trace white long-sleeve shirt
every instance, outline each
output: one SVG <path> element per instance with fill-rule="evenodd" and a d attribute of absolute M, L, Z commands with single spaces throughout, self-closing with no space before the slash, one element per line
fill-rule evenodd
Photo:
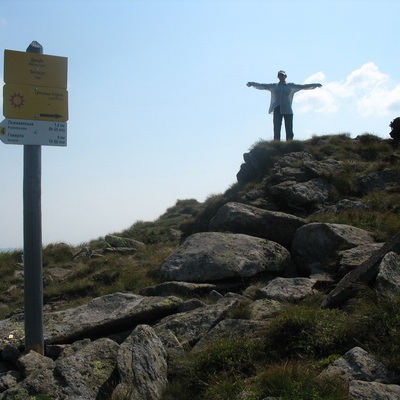
<path fill-rule="evenodd" d="M 261 83 L 251 82 L 251 86 L 257 89 L 262 90 L 267 90 L 271 92 L 271 100 L 269 109 L 269 113 L 272 113 L 277 106 L 280 106 L 280 114 L 293 114 L 292 106 L 293 98 L 295 93 L 301 90 L 305 90 L 314 89 L 320 86 L 320 84 L 316 83 L 307 84 L 281 83 L 259 84 Z"/>

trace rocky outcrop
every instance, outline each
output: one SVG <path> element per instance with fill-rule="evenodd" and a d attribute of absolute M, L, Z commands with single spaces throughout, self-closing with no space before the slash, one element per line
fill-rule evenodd
<path fill-rule="evenodd" d="M 244 236 L 247 253 L 252 253 L 254 248 L 264 255 L 251 260 L 259 265 L 250 268 L 264 285 L 253 290 L 249 285 L 242 295 L 231 293 L 218 297 L 214 283 L 197 283 L 169 281 L 147 290 L 151 296 L 117 293 L 95 299 L 84 306 L 45 315 L 46 357 L 33 352 L 22 354 L 16 349 L 23 345 L 23 320 L 20 315 L 0 322 L 0 336 L 3 340 L 2 362 L 8 364 L 0 375 L 0 399 L 30 398 L 40 394 L 63 400 L 82 399 L 160 399 L 168 381 L 168 366 L 179 354 L 200 350 L 219 338 L 255 337 L 267 329 L 270 322 L 280 311 L 282 303 L 299 301 L 317 293 L 318 279 L 306 277 L 283 277 L 284 269 L 294 262 L 288 250 L 274 242 L 241 234 L 209 232 L 195 235 L 177 251 L 177 260 L 196 259 L 197 263 L 194 278 L 190 276 L 190 268 L 185 271 L 187 280 L 207 281 L 210 277 L 210 267 L 224 271 L 221 276 L 242 280 L 245 273 L 228 275 L 224 262 L 230 263 Z M 359 348 L 355 348 L 330 365 L 323 374 L 337 374 L 349 383 L 350 398 L 395 398 L 399 390 L 396 377 L 381 363 Z M 392 290 L 397 293 L 400 271 L 397 240 L 391 240 L 380 249 L 376 287 L 380 290 Z M 363 240 L 372 240 L 366 232 L 345 226 L 327 225 L 318 229 L 331 239 L 330 254 L 339 254 L 343 247 L 360 245 Z M 219 299 L 208 305 L 195 299 L 184 301 L 175 295 L 191 294 L 205 297 Z M 318 259 L 326 242 L 323 238 L 318 241 L 310 234 L 315 250 L 311 260 Z M 281 256 L 266 258 L 265 254 L 273 254 L 269 242 L 274 243 L 273 247 L 286 261 L 277 263 Z M 221 258 L 219 264 L 214 261 L 218 250 L 227 255 Z M 265 275 L 266 265 L 271 265 L 270 274 Z M 210 251 L 210 259 L 205 256 L 205 248 Z M 246 318 L 241 318 L 238 310 L 246 314 Z M 298 231 L 310 225 L 301 225 Z M 214 272 L 212 281 L 218 275 Z"/>
<path fill-rule="evenodd" d="M 307 217 L 312 213 L 334 214 L 346 210 L 364 210 L 368 207 L 357 200 L 331 198 L 332 177 L 343 171 L 344 164 L 329 157 L 319 159 L 304 150 L 278 156 L 279 152 L 258 148 L 247 153 L 237 179 L 242 183 L 258 180 L 257 188 L 224 205 L 210 218 L 209 231 L 192 234 L 158 267 L 159 284 L 141 290 L 140 294 L 116 293 L 96 298 L 84 305 L 57 312 L 46 312 L 44 316 L 45 356 L 34 352 L 22 353 L 24 343 L 23 314 L 16 314 L 0 322 L 0 399 L 50 398 L 60 400 L 155 400 L 162 399 L 175 358 L 191 352 L 201 351 L 222 338 L 251 338 L 261 336 L 289 303 L 299 302 L 312 296 L 324 298 L 321 308 L 338 307 L 346 303 L 360 283 L 369 285 L 378 291 L 393 295 L 400 294 L 400 233 L 384 244 L 375 241 L 370 232 L 349 225 L 328 223 L 310 223 Z M 378 360 L 359 347 L 355 347 L 330 364 L 320 376 L 338 376 L 348 384 L 350 399 L 400 399 L 400 379 Z M 356 189 L 363 193 L 379 190 L 395 190 L 400 183 L 399 175 L 394 168 L 362 175 L 356 181 Z M 97 251 L 86 248 L 72 257 L 101 257 L 109 251 L 130 255 L 144 248 L 144 243 L 109 234 L 104 241 L 104 249 Z M 53 268 L 54 279 L 62 279 L 71 271 Z"/>

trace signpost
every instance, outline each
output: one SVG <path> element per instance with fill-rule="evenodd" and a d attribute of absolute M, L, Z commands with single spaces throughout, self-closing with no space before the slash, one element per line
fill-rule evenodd
<path fill-rule="evenodd" d="M 38 42 L 33 41 L 24 52 L 5 50 L 4 62 L 3 113 L 5 118 L 0 124 L 0 140 L 7 144 L 24 144 L 24 179 L 23 183 L 24 241 L 24 309 L 25 331 L 25 351 L 33 350 L 44 355 L 43 318 L 42 238 L 41 201 L 41 145 L 66 146 L 67 142 L 68 101 L 67 84 L 67 58 L 43 55 L 43 48 Z"/>

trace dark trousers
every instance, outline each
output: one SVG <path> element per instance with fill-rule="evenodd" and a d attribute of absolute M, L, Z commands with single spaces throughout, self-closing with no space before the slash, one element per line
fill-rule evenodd
<path fill-rule="evenodd" d="M 293 129 L 293 114 L 281 114 L 280 111 L 280 106 L 277 106 L 274 110 L 273 114 L 274 136 L 274 140 L 280 140 L 281 132 L 282 119 L 286 120 L 285 121 L 286 140 L 292 140 L 294 136 Z"/>

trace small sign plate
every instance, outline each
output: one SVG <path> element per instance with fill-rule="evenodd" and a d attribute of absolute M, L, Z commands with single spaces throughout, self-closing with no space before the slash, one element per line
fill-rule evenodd
<path fill-rule="evenodd" d="M 6 83 L 3 88 L 3 114 L 5 118 L 21 119 L 66 122 L 68 119 L 68 94 L 67 89 L 46 87 L 23 85 L 11 83 Z"/>
<path fill-rule="evenodd" d="M 35 145 L 62 146 L 67 146 L 67 123 L 63 122 L 56 122 L 32 120 L 10 119 L 4 119 L 0 124 L 0 139 L 3 143 L 8 144 Z"/>
<path fill-rule="evenodd" d="M 4 83 L 15 83 L 34 86 L 35 85 L 48 87 L 67 88 L 67 58 L 63 57 L 9 50 L 4 50 Z"/>

